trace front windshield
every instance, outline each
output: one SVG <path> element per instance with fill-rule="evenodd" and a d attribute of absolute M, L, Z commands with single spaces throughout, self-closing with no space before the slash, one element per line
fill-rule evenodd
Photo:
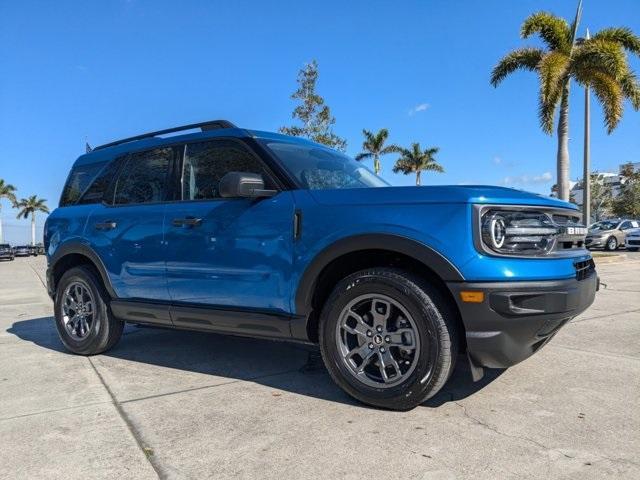
<path fill-rule="evenodd" d="M 602 221 L 596 223 L 591 226 L 591 230 L 594 231 L 605 231 L 612 230 L 616 228 L 619 222 L 615 221 Z"/>
<path fill-rule="evenodd" d="M 354 188 L 380 187 L 389 186 L 385 181 L 368 170 L 361 164 L 349 157 L 332 149 L 310 142 L 300 143 L 266 140 L 262 143 L 278 158 L 283 165 L 298 181 L 303 188 L 314 190 Z"/>

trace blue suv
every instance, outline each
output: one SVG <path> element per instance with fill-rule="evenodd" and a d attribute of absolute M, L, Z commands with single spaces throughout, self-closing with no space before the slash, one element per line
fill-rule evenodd
<path fill-rule="evenodd" d="M 507 188 L 475 186 L 392 187 L 348 156 L 304 139 L 238 128 L 226 121 L 214 121 L 155 132 L 107 144 L 79 157 L 71 169 L 59 206 L 48 218 L 45 229 L 49 291 L 54 301 L 56 326 L 64 346 L 76 354 L 91 355 L 106 351 L 118 342 L 125 322 L 318 344 L 330 375 L 348 394 L 370 405 L 397 410 L 409 410 L 437 393 L 450 377 L 459 353 L 465 353 L 475 380 L 481 378 L 484 367 L 505 368 L 523 360 L 547 343 L 564 324 L 592 304 L 599 283 L 593 262 L 584 245 L 585 231 L 576 208 L 568 203 Z"/>

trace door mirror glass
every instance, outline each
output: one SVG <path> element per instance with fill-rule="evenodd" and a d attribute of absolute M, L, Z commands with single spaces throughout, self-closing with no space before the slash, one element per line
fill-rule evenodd
<path fill-rule="evenodd" d="M 265 189 L 264 179 L 260 174 L 245 172 L 229 172 L 222 177 L 219 184 L 220 197 L 231 198 L 238 198 L 236 197 L 251 198 L 270 197 L 275 195 L 278 191 Z"/>

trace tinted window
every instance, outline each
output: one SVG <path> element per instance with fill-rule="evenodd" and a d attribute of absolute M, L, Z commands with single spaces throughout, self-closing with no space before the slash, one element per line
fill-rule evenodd
<path fill-rule="evenodd" d="M 623 230 L 627 229 L 631 227 L 631 223 L 629 221 L 625 221 L 620 225 L 620 229 Z"/>
<path fill-rule="evenodd" d="M 134 204 L 158 202 L 166 199 L 167 176 L 173 155 L 173 148 L 163 148 L 145 152 L 136 153 L 129 156 L 120 174 L 115 187 L 114 204 Z"/>
<path fill-rule="evenodd" d="M 105 199 L 105 195 L 117 172 L 119 167 L 124 159 L 124 157 L 121 157 L 113 161 L 106 165 L 97 175 L 95 179 L 79 201 L 78 203 L 81 204 L 100 203 Z"/>
<path fill-rule="evenodd" d="M 197 200 L 219 198 L 218 184 L 220 180 L 225 174 L 233 171 L 255 173 L 262 174 L 266 184 L 269 184 L 269 179 L 259 160 L 254 157 L 248 149 L 238 142 L 227 140 L 218 140 L 214 141 L 192 144 L 188 144 L 186 148 L 183 168 L 182 183 L 182 200 Z"/>
<path fill-rule="evenodd" d="M 73 168 L 64 187 L 60 202 L 60 207 L 71 205 L 76 203 L 96 176 L 106 164 L 106 161 L 92 164 L 78 166 Z"/>

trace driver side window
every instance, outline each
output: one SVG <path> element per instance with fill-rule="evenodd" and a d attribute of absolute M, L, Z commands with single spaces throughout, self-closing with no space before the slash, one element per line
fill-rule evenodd
<path fill-rule="evenodd" d="M 221 178 L 229 172 L 245 172 L 262 174 L 266 185 L 270 182 L 259 160 L 245 147 L 237 141 L 229 140 L 215 140 L 209 142 L 195 143 L 186 145 L 181 180 L 182 200 L 204 200 L 221 198 L 218 186 Z"/>

